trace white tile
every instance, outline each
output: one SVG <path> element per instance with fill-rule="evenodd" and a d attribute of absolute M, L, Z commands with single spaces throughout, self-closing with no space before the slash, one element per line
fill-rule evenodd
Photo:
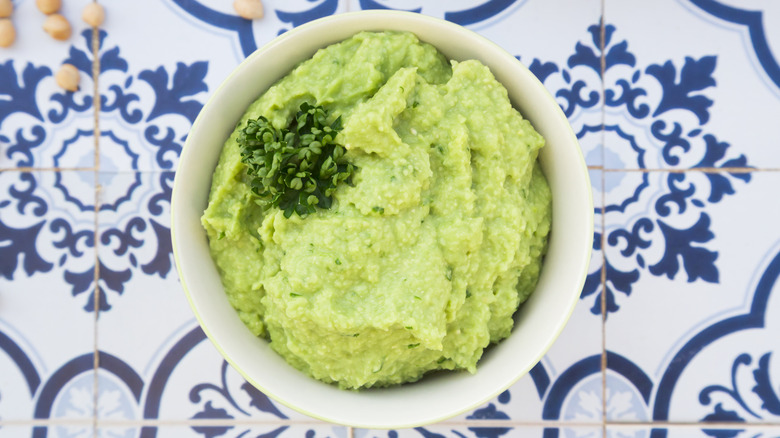
<path fill-rule="evenodd" d="M 144 387 L 144 394 L 148 394 L 150 380 L 154 377 L 155 369 L 166 353 L 165 349 L 173 346 L 180 336 L 196 324 L 178 279 L 170 247 L 170 194 L 173 178 L 173 172 L 105 172 L 97 175 L 101 186 L 98 218 L 101 298 L 100 303 L 101 314 L 98 323 L 98 350 L 112 357 L 105 362 L 114 364 L 111 368 L 102 367 L 98 382 L 100 396 L 121 401 L 121 407 L 111 412 L 98 412 L 101 418 L 111 419 L 114 413 L 121 419 L 137 419 L 143 417 L 144 407 L 138 394 L 132 390 L 134 380 Z"/>
<path fill-rule="evenodd" d="M 59 167 L 68 168 L 88 168 L 94 165 L 92 130 L 94 126 L 94 116 L 92 103 L 91 50 L 82 34 L 84 30 L 91 36 L 91 32 L 80 20 L 80 2 L 65 2 L 61 12 L 71 23 L 73 29 L 72 36 L 66 41 L 55 41 L 42 30 L 44 15 L 39 12 L 32 1 L 16 2 L 16 9 L 12 18 L 17 34 L 16 41 L 11 48 L 0 49 L 0 138 L 0 168 L 28 167 L 43 168 Z M 80 90 L 74 93 L 62 90 L 55 82 L 54 75 L 63 63 L 71 63 L 80 70 Z"/>
<path fill-rule="evenodd" d="M 170 238 L 170 199 L 174 176 L 173 172 L 100 172 L 98 176 L 100 205 L 98 214 L 99 240 L 99 253 L 101 264 L 100 280 L 104 294 L 101 309 L 108 310 L 126 301 L 133 301 L 129 306 L 146 306 L 149 302 L 164 301 L 168 297 L 184 304 L 184 299 L 173 262 Z M 184 321 L 174 319 L 173 324 L 179 325 Z"/>
<path fill-rule="evenodd" d="M 716 2 L 702 2 L 700 6 L 672 0 L 653 2 L 607 0 L 605 4 L 605 21 L 614 32 L 607 48 L 605 84 L 607 102 L 605 119 L 607 127 L 616 127 L 632 138 L 645 154 L 643 161 L 627 152 L 625 140 L 604 145 L 622 158 L 610 165 L 620 168 L 740 167 L 777 168 L 780 162 L 775 146 L 780 143 L 780 127 L 776 122 L 776 115 L 780 113 L 780 70 L 775 70 L 779 59 L 777 31 L 770 31 L 780 25 L 780 4 L 769 2 L 751 5 L 735 2 L 735 7 L 749 10 L 764 9 L 753 29 L 738 23 L 741 19 L 737 10 L 726 12 L 722 19 L 717 17 Z M 770 39 L 767 50 L 760 49 L 763 35 Z M 762 66 L 759 54 L 766 63 Z"/>
<path fill-rule="evenodd" d="M 0 259 L 0 332 L 3 338 L 0 354 L 0 419 L 60 418 L 82 418 L 91 415 L 91 407 L 83 405 L 81 395 L 92 393 L 92 353 L 94 342 L 94 325 L 93 300 L 95 255 L 93 237 L 94 217 L 93 172 L 25 172 L 8 171 L 0 173 Z M 77 180 L 66 191 L 57 181 Z"/>
<path fill-rule="evenodd" d="M 107 18 L 102 30 L 100 50 L 101 70 L 99 85 L 102 102 L 100 124 L 101 134 L 101 171 L 156 170 L 174 170 L 182 147 L 192 123 L 209 96 L 240 62 L 251 52 L 292 26 L 342 9 L 336 0 L 327 0 L 316 6 L 302 0 L 291 2 L 264 1 L 265 17 L 253 22 L 238 18 L 228 2 L 147 2 L 140 8 L 135 2 L 105 1 Z M 143 38 L 138 35 L 138 23 L 143 23 Z"/>
<path fill-rule="evenodd" d="M 774 226 L 780 218 L 780 203 L 770 201 L 780 181 L 780 172 L 752 172 L 748 183 L 738 189 L 736 194 L 700 209 L 690 203 L 685 212 L 662 217 L 649 215 L 653 230 L 642 234 L 644 240 L 652 242 L 644 256 L 645 266 L 638 265 L 636 257 L 620 254 L 626 244 L 611 245 L 606 252 L 610 268 L 606 279 L 617 299 L 620 308 L 608 315 L 606 345 L 619 367 L 610 366 L 609 389 L 622 394 L 623 401 L 641 398 L 636 385 L 643 382 L 651 386 L 651 397 L 630 409 L 645 413 L 648 419 L 692 422 L 705 420 L 762 422 L 778 421 L 771 402 L 777 393 L 766 380 L 778 373 L 773 353 L 778 349 L 774 314 L 780 310 L 776 283 L 780 250 L 780 235 Z M 706 175 L 697 171 L 684 174 L 701 188 Z M 630 285 L 630 295 L 617 291 Z M 608 229 L 619 229 L 617 221 L 608 225 Z M 673 273 L 673 259 L 677 264 L 677 271 Z M 625 421 L 620 419 L 616 412 L 612 420 Z"/>

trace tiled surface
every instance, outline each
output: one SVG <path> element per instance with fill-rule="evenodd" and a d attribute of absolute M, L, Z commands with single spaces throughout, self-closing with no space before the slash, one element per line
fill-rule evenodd
<path fill-rule="evenodd" d="M 41 16 L 32 0 L 16 0 L 17 45 L 0 51 L 0 436 L 100 436 L 513 437 L 700 437 L 780 437 L 780 230 L 780 31 L 780 4 L 758 0 L 603 0 L 461 0 L 446 2 L 371 0 L 265 1 L 266 17 L 251 24 L 234 16 L 229 2 L 211 0 L 103 1 L 108 18 L 96 35 L 77 19 L 86 0 L 66 0 L 63 12 L 75 26 L 68 42 L 54 42 L 40 31 Z M 366 431 L 318 422 L 277 404 L 249 386 L 223 360 L 199 330 L 181 290 L 172 261 L 169 231 L 170 190 L 178 155 L 195 115 L 218 84 L 246 55 L 285 30 L 315 18 L 341 12 L 383 7 L 412 10 L 462 23 L 496 42 L 529 66 L 561 104 L 580 140 L 593 182 L 596 230 L 592 265 L 580 302 L 564 333 L 534 371 L 484 407 L 424 429 Z M 81 90 L 73 94 L 58 90 L 52 75 L 64 61 L 81 68 Z M 100 65 L 95 96 L 92 66 Z M 100 101 L 97 126 L 93 102 Z"/>

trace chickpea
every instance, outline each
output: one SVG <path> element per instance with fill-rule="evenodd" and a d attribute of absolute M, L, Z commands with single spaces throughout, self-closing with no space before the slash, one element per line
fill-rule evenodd
<path fill-rule="evenodd" d="M 0 47 L 10 47 L 14 43 L 16 35 L 15 29 L 11 20 L 7 18 L 2 18 L 0 21 Z"/>
<path fill-rule="evenodd" d="M 78 69 L 74 66 L 70 64 L 63 64 L 55 75 L 56 84 L 62 88 L 68 91 L 74 92 L 79 90 L 80 75 Z"/>
<path fill-rule="evenodd" d="M 60 10 L 61 4 L 61 0 L 36 0 L 36 5 L 41 12 L 48 15 L 55 13 Z"/>
<path fill-rule="evenodd" d="M 12 0 L 0 0 L 0 18 L 10 18 L 13 12 L 13 4 Z"/>
<path fill-rule="evenodd" d="M 59 14 L 52 14 L 47 17 L 43 25 L 43 29 L 53 37 L 54 39 L 63 41 L 69 39 L 71 35 L 71 27 L 66 18 Z"/>
<path fill-rule="evenodd" d="M 90 26 L 93 27 L 99 27 L 104 22 L 105 16 L 105 12 L 103 6 L 95 2 L 90 2 L 83 8 L 82 15 L 82 20 Z"/>
<path fill-rule="evenodd" d="M 264 14 L 263 6 L 261 0 L 234 0 L 233 6 L 238 15 L 244 18 L 249 20 L 262 18 Z"/>

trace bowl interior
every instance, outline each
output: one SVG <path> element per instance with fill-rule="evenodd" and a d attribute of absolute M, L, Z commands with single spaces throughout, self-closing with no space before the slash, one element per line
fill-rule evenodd
<path fill-rule="evenodd" d="M 564 326 L 579 296 L 589 262 L 593 225 L 593 207 L 587 170 L 575 136 L 559 106 L 534 76 L 512 56 L 491 42 L 457 25 L 417 14 L 385 11 L 368 11 L 334 16 L 304 25 L 281 36 L 246 59 L 214 93 L 194 123 L 181 156 L 173 190 L 172 209 L 173 248 L 180 277 L 194 311 L 205 332 L 230 363 L 250 382 L 274 399 L 305 414 L 331 422 L 369 428 L 395 428 L 415 426 L 439 421 L 480 405 L 501 392 L 532 368 L 547 351 Z M 549 250 L 536 291 L 517 313 L 515 329 L 510 337 L 492 348 L 480 362 L 477 373 L 440 373 L 429 376 L 417 383 L 358 392 L 341 390 L 314 380 L 291 367 L 262 340 L 255 338 L 243 325 L 225 297 L 218 273 L 210 256 L 205 232 L 200 225 L 200 218 L 206 206 L 211 180 L 222 146 L 246 108 L 273 83 L 320 48 L 345 39 L 362 30 L 399 30 L 415 32 L 421 40 L 432 44 L 452 60 L 478 59 L 490 67 L 496 77 L 508 90 L 513 104 L 548 141 L 539 158 L 553 192 L 553 218 Z"/>

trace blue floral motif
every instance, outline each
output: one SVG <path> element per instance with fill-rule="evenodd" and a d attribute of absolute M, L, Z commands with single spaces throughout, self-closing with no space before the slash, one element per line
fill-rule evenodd
<path fill-rule="evenodd" d="M 733 6 L 725 5 L 718 1 L 714 0 L 690 0 L 691 3 L 705 12 L 719 19 L 746 27 L 748 31 L 753 50 L 757 57 L 760 65 L 772 81 L 780 88 L 780 65 L 773 53 L 766 36 L 766 32 L 764 26 L 765 22 L 762 11 L 741 9 Z"/>
<path fill-rule="evenodd" d="M 604 266 L 588 275 L 582 294 L 583 299 L 593 300 L 592 313 L 602 314 L 602 293 L 608 314 L 620 309 L 617 292 L 627 297 L 643 273 L 675 279 L 684 271 L 688 281 L 719 282 L 718 252 L 708 246 L 712 240 L 711 219 L 703 210 L 709 204 L 718 203 L 736 192 L 735 182 L 750 182 L 749 164 L 745 156 L 732 154 L 728 143 L 707 132 L 710 110 L 716 104 L 706 93 L 717 85 L 714 76 L 717 66 L 717 56 L 687 57 L 681 67 L 670 60 L 642 68 L 626 41 L 617 41 L 617 27 L 607 24 L 602 25 L 592 25 L 587 30 L 589 37 L 575 44 L 574 51 L 563 66 L 535 58 L 528 67 L 545 84 L 563 84 L 559 89 L 551 89 L 568 118 L 603 104 L 607 111 L 621 111 L 632 125 L 644 124 L 651 135 L 641 138 L 632 133 L 630 126 L 609 123 L 604 126 L 583 126 L 578 134 L 580 138 L 602 132 L 612 135 L 627 145 L 619 160 L 632 160 L 639 169 L 654 166 L 653 159 L 660 167 L 689 165 L 703 169 L 704 185 L 698 175 L 690 172 L 672 172 L 660 177 L 652 177 L 646 172 L 635 178 L 634 192 L 619 200 L 612 196 L 606 205 L 596 209 L 596 215 L 603 215 L 608 226 L 603 235 L 597 233 L 594 250 L 604 252 Z M 656 199 L 641 216 L 626 213 L 631 206 L 647 201 L 648 197 Z M 661 257 L 647 261 L 647 249 L 664 247 Z M 680 218 L 692 213 L 699 218 L 691 225 L 679 226 Z M 594 76 L 604 82 L 603 100 L 600 85 L 591 83 Z M 662 89 L 658 96 L 650 96 L 649 89 Z M 606 284 L 601 283 L 601 270 L 606 273 Z"/>
<path fill-rule="evenodd" d="M 30 277 L 38 272 L 47 272 L 52 269 L 53 264 L 43 259 L 38 253 L 36 247 L 36 239 L 47 221 L 41 220 L 26 228 L 13 228 L 0 222 L 0 261 L 0 275 L 11 281 L 18 267 L 18 259 L 22 256 L 24 272 Z M 45 214 L 47 210 L 46 204 L 39 198 L 35 197 L 33 193 L 38 184 L 30 174 L 20 174 L 19 180 L 27 184 L 27 188 L 20 189 L 12 185 L 9 190 L 10 196 L 17 201 L 16 206 L 17 211 L 23 214 L 27 212 L 26 206 L 33 204 L 31 212 L 35 216 L 39 217 Z M 5 200 L 0 203 L 0 212 L 11 205 L 11 201 Z M 52 224 L 53 229 L 60 226 Z"/>
<path fill-rule="evenodd" d="M 172 169 L 180 153 L 184 136 L 202 107 L 204 95 L 208 88 L 204 81 L 208 68 L 208 61 L 199 61 L 191 64 L 179 62 L 171 75 L 163 66 L 154 69 L 143 70 L 136 74 L 130 74 L 120 83 L 115 83 L 108 86 L 109 93 L 101 95 L 101 112 L 109 114 L 115 113 L 129 125 L 143 133 L 148 145 L 155 149 L 154 162 L 162 169 Z M 146 275 L 156 275 L 164 279 L 172 270 L 172 250 L 165 206 L 169 205 L 172 192 L 173 172 L 163 172 L 151 179 L 156 190 L 143 208 L 127 219 L 123 228 L 116 227 L 107 229 L 100 234 L 101 243 L 112 248 L 112 256 L 125 263 L 124 267 L 112 268 L 100 262 L 100 283 L 96 289 L 100 312 L 111 309 L 108 291 L 121 295 L 124 291 L 124 284 L 131 280 L 134 270 L 139 269 Z M 118 47 L 109 48 L 105 46 L 107 34 L 101 30 L 99 41 L 101 70 L 130 73 L 130 65 L 122 56 Z M 138 88 L 145 85 L 153 89 L 154 101 L 151 105 L 143 104 Z M 154 254 L 140 263 L 134 250 L 150 246 L 154 248 Z M 118 199 L 117 203 L 130 199 L 132 192 L 142 183 L 137 175 L 133 184 L 127 188 L 127 194 Z M 178 125 L 169 123 L 166 116 L 183 118 L 187 123 Z M 115 135 L 109 133 L 117 144 L 123 144 Z M 137 168 L 135 159 L 132 168 Z M 126 154 L 131 155 L 130 150 L 125 150 Z"/>
<path fill-rule="evenodd" d="M 177 63 L 177 67 L 172 79 L 171 88 L 168 88 L 169 78 L 168 73 L 162 66 L 153 71 L 147 70 L 141 72 L 138 77 L 148 83 L 156 92 L 157 98 L 151 111 L 146 120 L 150 121 L 164 114 L 182 114 L 192 123 L 202 107 L 202 103 L 192 99 L 184 99 L 208 90 L 204 80 L 208 67 L 207 61 L 196 62 L 189 66 L 181 62 Z"/>
<path fill-rule="evenodd" d="M 194 415 L 192 419 L 233 419 L 238 417 L 251 418 L 253 410 L 271 414 L 280 419 L 287 419 L 288 417 L 280 411 L 276 407 L 267 396 L 245 381 L 240 388 L 249 399 L 249 406 L 242 407 L 232 393 L 227 381 L 228 366 L 227 362 L 223 362 L 221 373 L 221 383 L 217 385 L 212 383 L 202 383 L 193 387 L 189 394 L 189 398 L 192 403 L 199 404 L 205 401 L 201 410 Z M 191 427 L 198 433 L 208 438 L 224 435 L 231 427 Z M 215 403 L 223 404 L 227 402 L 226 408 L 214 408 Z M 282 432 L 285 428 L 280 428 L 268 437 L 275 436 Z M 248 432 L 243 430 L 234 436 L 242 436 Z"/>
<path fill-rule="evenodd" d="M 766 422 L 774 422 L 780 419 L 780 387 L 776 389 L 772 387 L 769 369 L 769 363 L 772 352 L 767 352 L 760 358 L 756 367 L 752 369 L 753 382 L 751 390 L 759 399 L 762 405 L 751 407 L 744 393 L 745 388 L 751 385 L 740 385 L 738 374 L 739 368 L 748 367 L 754 362 L 750 354 L 744 353 L 738 356 L 733 363 L 731 371 L 731 387 L 720 385 L 711 385 L 704 388 L 699 395 L 699 401 L 704 407 L 713 404 L 714 395 L 719 394 L 726 396 L 724 400 L 714 404 L 712 412 L 701 419 L 705 422 L 745 422 L 747 417 L 757 420 L 762 420 Z"/>
<path fill-rule="evenodd" d="M 35 93 L 38 85 L 43 78 L 52 75 L 51 69 L 45 66 L 37 67 L 32 64 L 28 63 L 22 73 L 23 84 L 19 84 L 19 79 L 17 71 L 13 64 L 13 60 L 9 60 L 0 65 L 0 96 L 4 97 L 0 102 L 0 128 L 5 119 L 12 113 L 17 112 L 24 112 L 34 117 L 42 123 L 43 117 L 35 100 L 36 98 Z"/>
<path fill-rule="evenodd" d="M 57 102 L 61 107 L 59 111 L 52 109 L 48 112 L 49 119 L 54 123 L 60 123 L 67 117 L 70 110 L 78 112 L 84 112 L 92 107 L 92 96 L 88 94 L 82 94 L 84 100 L 80 103 L 75 100 L 77 94 L 72 92 L 54 93 L 49 99 L 53 102 Z M 70 46 L 69 57 L 62 62 L 74 65 L 79 70 L 91 77 L 92 73 L 92 62 L 87 53 L 91 52 L 92 30 L 86 30 L 80 35 L 83 37 L 87 50 L 79 50 L 74 46 Z"/>
<path fill-rule="evenodd" d="M 28 62 L 25 67 L 15 66 L 13 59 L 0 64 L 0 144 L 4 143 L 5 158 L 12 160 L 12 165 L 18 167 L 31 167 L 40 165 L 36 159 L 36 149 L 50 139 L 52 126 L 60 123 L 72 112 L 83 114 L 92 108 L 92 96 L 87 93 L 77 93 L 66 91 L 58 91 L 48 96 L 48 101 L 38 99 L 40 86 L 46 79 L 51 80 L 52 70 L 49 66 L 37 66 Z M 62 61 L 72 63 L 91 77 L 91 62 L 88 57 L 91 35 L 90 29 L 83 34 L 87 42 L 86 51 L 71 45 L 68 58 Z M 21 119 L 13 133 L 7 133 L 3 123 L 12 115 L 26 115 L 27 119 Z"/>
<path fill-rule="evenodd" d="M 164 172 L 145 176 L 137 172 L 127 179 L 128 183 L 114 199 L 103 199 L 96 207 L 94 194 L 86 195 L 73 188 L 84 183 L 77 172 L 54 172 L 52 178 L 40 178 L 31 173 L 6 174 L 6 195 L 0 205 L 0 275 L 11 281 L 22 269 L 27 276 L 49 273 L 56 266 L 63 269 L 58 271 L 87 312 L 106 311 L 112 308 L 114 297 L 123 295 L 127 283 L 136 271 L 165 278 L 172 270 L 170 233 L 166 208 L 170 203 L 173 173 L 164 171 L 175 166 L 186 133 L 201 107 L 207 87 L 204 80 L 208 67 L 208 62 L 178 63 L 172 73 L 161 67 L 133 73 L 117 47 L 106 48 L 107 33 L 100 30 L 98 41 L 101 79 L 107 71 L 128 74 L 117 85 L 106 76 L 107 84 L 100 98 L 102 114 L 115 114 L 128 126 L 141 132 L 148 141 L 146 151 L 135 150 L 117 133 L 107 130 L 101 133 L 101 145 L 113 147 L 118 158 L 133 170 L 142 170 L 141 156 L 146 157 L 145 165 L 155 164 Z M 40 146 L 71 112 L 80 113 L 92 108 L 92 97 L 77 93 L 55 91 L 51 96 L 38 98 L 51 104 L 48 112 L 40 111 L 44 104 L 35 100 L 37 87 L 41 80 L 51 74 L 51 69 L 28 64 L 21 75 L 24 80 L 20 85 L 14 64 L 10 61 L 0 65 L 0 82 L 0 107 L 0 123 L 13 111 L 31 116 L 27 127 L 18 129 L 13 140 L 7 136 L 0 139 L 7 144 L 6 157 L 16 160 L 17 167 L 37 165 L 34 149 Z M 95 133 L 74 127 L 52 158 L 54 166 L 63 167 L 75 159 L 72 145 L 85 140 L 90 144 Z M 92 63 L 92 33 L 90 29 L 82 33 L 82 46 L 71 46 L 65 61 L 90 74 Z M 96 244 L 95 237 L 109 252 L 99 252 L 98 262 L 66 264 L 68 259 L 88 261 Z M 94 215 L 98 213 L 120 219 L 101 224 L 100 234 L 94 237 Z M 53 207 L 51 194 L 60 192 L 65 205 Z M 43 254 L 37 248 L 50 242 L 58 252 Z M 153 102 L 144 102 L 149 93 L 140 91 L 140 86 L 152 90 Z M 92 173 L 84 174 L 90 187 L 94 184 Z M 140 261 L 138 255 L 141 247 L 148 248 Z M 178 118 L 178 123 L 171 123 L 171 118 Z"/>
<path fill-rule="evenodd" d="M 174 160 L 178 157 L 186 131 L 180 132 L 165 123 L 157 124 L 164 115 L 182 116 L 188 121 L 187 128 L 191 125 L 202 107 L 203 94 L 209 90 L 204 80 L 208 69 L 208 61 L 198 61 L 189 65 L 179 61 L 172 76 L 161 66 L 153 70 L 144 70 L 136 75 L 129 75 L 122 84 L 111 84 L 108 88 L 112 95 L 100 94 L 101 112 L 109 114 L 115 112 L 128 124 L 137 125 L 143 131 L 145 139 L 153 146 L 157 148 L 156 163 L 162 169 L 173 169 L 175 165 Z M 100 30 L 99 45 L 101 63 L 108 62 L 105 71 L 114 70 L 127 73 L 130 67 L 126 60 L 122 58 L 118 47 L 104 49 L 107 32 Z M 138 80 L 145 82 L 154 92 L 155 99 L 146 115 L 136 104 L 141 100 L 138 91 L 134 91 L 139 85 Z M 145 109 L 149 106 L 143 105 Z"/>

